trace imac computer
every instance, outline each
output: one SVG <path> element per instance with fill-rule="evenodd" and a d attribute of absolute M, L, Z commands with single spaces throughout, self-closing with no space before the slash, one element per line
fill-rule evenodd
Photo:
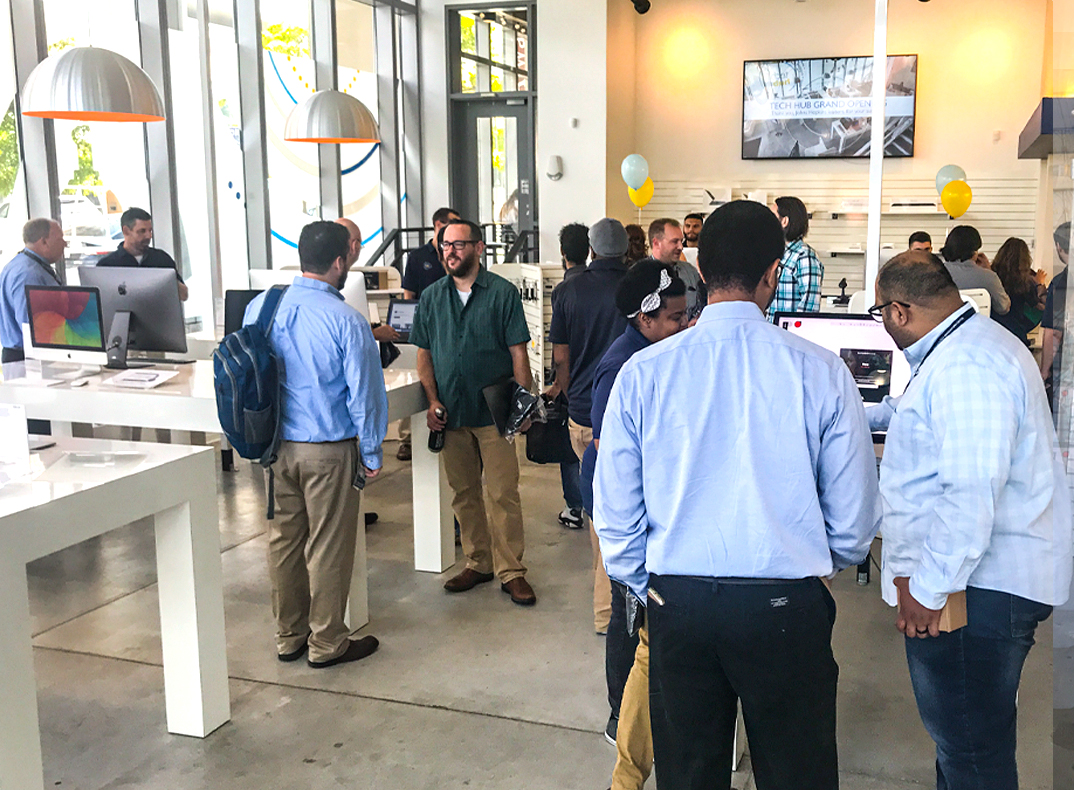
<path fill-rule="evenodd" d="M 882 323 L 875 321 L 870 315 L 855 315 L 832 313 L 776 313 L 775 324 L 838 355 L 848 366 L 865 403 L 878 403 L 886 396 L 898 397 L 904 392 L 911 378 L 911 371 L 903 353 L 886 331 Z"/>
<path fill-rule="evenodd" d="M 100 293 L 96 287 L 38 286 L 29 285 L 25 287 L 28 321 L 24 328 L 24 346 L 27 358 L 51 362 L 68 362 L 87 365 L 102 365 L 106 361 Z"/>
<path fill-rule="evenodd" d="M 96 267 L 81 267 L 79 274 L 81 283 L 99 289 L 105 332 L 108 368 L 128 368 L 127 350 L 186 353 L 187 347 L 183 312 L 178 290 L 175 270 L 167 268 Z"/>

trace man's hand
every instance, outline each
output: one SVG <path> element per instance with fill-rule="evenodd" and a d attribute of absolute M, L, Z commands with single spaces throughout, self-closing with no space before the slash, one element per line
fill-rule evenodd
<path fill-rule="evenodd" d="M 907 637 L 918 638 L 936 637 L 940 634 L 939 623 L 942 610 L 935 610 L 925 607 L 913 598 L 909 590 L 909 577 L 898 577 L 893 580 L 898 592 L 898 616 L 895 628 Z"/>
<path fill-rule="evenodd" d="M 367 480 L 376 478 L 380 473 L 381 469 L 371 469 L 365 466 L 365 472 Z"/>
<path fill-rule="evenodd" d="M 400 339 L 400 335 L 394 328 L 387 324 L 382 324 L 372 329 L 374 339 L 379 342 L 395 342 Z"/>
<path fill-rule="evenodd" d="M 984 252 L 978 251 L 975 255 L 973 259 L 974 264 L 981 268 L 991 270 L 991 264 L 988 257 Z"/>
<path fill-rule="evenodd" d="M 431 403 L 427 413 L 427 425 L 431 431 L 441 431 L 445 429 L 446 423 L 447 411 L 443 404 L 437 401 Z M 443 416 L 441 417 L 436 414 L 438 408 Z"/>
<path fill-rule="evenodd" d="M 181 302 L 187 301 L 189 296 L 189 290 L 187 285 L 181 281 L 177 281 L 179 295 Z"/>
<path fill-rule="evenodd" d="M 562 391 L 559 385 L 554 383 L 549 387 L 548 387 L 544 393 L 544 397 L 549 401 L 553 401 L 558 398 Z"/>

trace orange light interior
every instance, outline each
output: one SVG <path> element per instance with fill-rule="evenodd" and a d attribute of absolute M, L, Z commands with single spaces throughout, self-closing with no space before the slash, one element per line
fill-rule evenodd
<path fill-rule="evenodd" d="M 67 120 L 86 121 L 131 122 L 155 122 L 164 120 L 163 116 L 140 114 L 92 111 L 24 111 L 22 115 L 36 117 Z"/>
<path fill-rule="evenodd" d="M 323 143 L 330 144 L 334 143 L 338 144 L 355 143 L 379 143 L 380 139 L 368 138 L 296 138 L 284 137 L 285 141 L 292 142 L 300 142 Z"/>

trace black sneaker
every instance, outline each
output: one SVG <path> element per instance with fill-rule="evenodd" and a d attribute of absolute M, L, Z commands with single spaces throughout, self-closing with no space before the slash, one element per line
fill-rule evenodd
<path fill-rule="evenodd" d="M 604 736 L 607 742 L 611 744 L 613 747 L 616 746 L 616 742 L 618 722 L 618 717 L 614 715 L 610 716 L 604 732 Z"/>
<path fill-rule="evenodd" d="M 564 527 L 570 529 L 581 529 L 584 525 L 582 510 L 579 508 L 565 508 L 558 516 L 559 523 Z"/>

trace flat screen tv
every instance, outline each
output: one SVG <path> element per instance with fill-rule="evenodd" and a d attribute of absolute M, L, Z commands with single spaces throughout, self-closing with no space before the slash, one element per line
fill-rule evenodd
<path fill-rule="evenodd" d="M 869 157 L 871 147 L 872 79 L 873 57 L 843 57 L 787 60 L 745 61 L 744 66 L 742 159 L 837 158 Z M 917 76 L 917 55 L 899 55 L 887 57 L 885 157 L 913 157 Z"/>

